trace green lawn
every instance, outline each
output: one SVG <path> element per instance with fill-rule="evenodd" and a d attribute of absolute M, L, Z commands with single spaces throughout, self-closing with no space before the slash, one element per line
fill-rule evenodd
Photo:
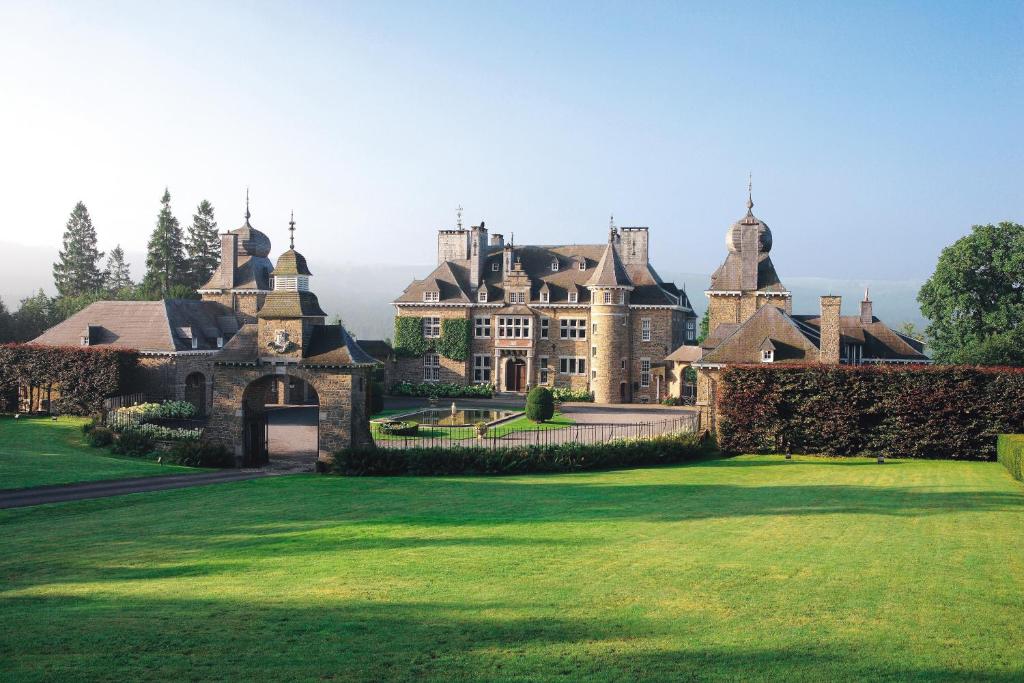
<path fill-rule="evenodd" d="M 393 436 L 380 433 L 377 425 L 371 423 L 371 433 L 375 440 L 396 440 L 400 441 L 417 438 L 428 439 L 472 439 L 477 436 L 474 427 L 438 427 L 427 425 L 420 425 L 416 436 Z M 576 424 L 575 420 L 557 411 L 550 420 L 540 424 L 530 421 L 525 415 L 508 421 L 489 429 L 487 437 L 499 437 L 521 431 L 558 429 Z M 404 411 L 386 410 L 373 416 L 373 419 L 399 414 Z"/>
<path fill-rule="evenodd" d="M 9 417 L 0 417 L 0 490 L 44 485 L 167 474 L 178 474 L 201 471 L 191 468 L 166 465 L 143 459 L 114 456 L 105 448 L 91 448 L 84 443 L 81 428 L 86 418 L 60 417 L 56 422 L 38 418 L 16 420 Z"/>
<path fill-rule="evenodd" d="M 453 680 L 773 680 L 794 681 L 1021 680 L 1024 675 L 1024 488 L 995 463 L 794 459 L 745 457 L 667 468 L 567 475 L 495 478 L 342 478 L 302 475 L 0 512 L 0 680 Z"/>

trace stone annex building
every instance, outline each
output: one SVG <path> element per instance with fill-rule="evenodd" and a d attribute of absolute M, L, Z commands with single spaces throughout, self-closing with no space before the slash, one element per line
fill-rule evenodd
<path fill-rule="evenodd" d="M 784 364 L 818 362 L 831 364 L 930 363 L 920 341 L 897 332 L 875 317 L 867 290 L 855 316 L 841 316 L 841 297 L 829 295 L 820 297 L 820 311 L 816 314 L 793 315 L 791 294 L 782 284 L 769 255 L 773 245 L 770 227 L 754 215 L 752 197 L 748 196 L 747 214 L 726 231 L 727 258 L 711 277 L 710 287 L 705 293 L 708 298 L 708 334 L 692 364 L 697 371 L 697 403 L 701 412 L 701 425 L 712 430 L 717 428 L 718 381 L 722 369 L 731 364 L 779 363 Z"/>
<path fill-rule="evenodd" d="M 696 344 L 698 321 L 685 292 L 661 279 L 649 261 L 649 230 L 645 227 L 610 227 L 606 243 L 570 245 L 517 245 L 498 234 L 489 235 L 484 223 L 464 230 L 460 219 L 456 228 L 437 231 L 437 268 L 423 279 L 413 281 L 393 303 L 399 317 L 417 318 L 426 342 L 441 338 L 443 321 L 454 318 L 470 321 L 472 331 L 469 358 L 454 361 L 433 350 L 412 358 L 397 357 L 391 381 L 493 384 L 498 392 L 522 393 L 534 386 L 565 387 L 592 392 L 596 403 L 657 402 L 670 394 L 664 370 L 666 357 L 685 343 Z"/>
<path fill-rule="evenodd" d="M 322 460 L 341 447 L 371 442 L 367 413 L 371 371 L 378 365 L 340 324 L 329 324 L 310 286 L 311 273 L 303 255 L 294 249 L 294 220 L 288 225 L 292 233 L 291 246 L 273 264 L 270 260 L 271 242 L 265 234 L 252 227 L 247 206 L 244 225 L 221 235 L 221 262 L 208 283 L 199 292 L 202 300 L 106 301 L 94 303 L 32 341 L 50 345 L 103 346 L 138 350 L 143 373 L 142 384 L 148 400 L 172 399 L 189 400 L 209 416 L 205 437 L 226 444 L 248 465 L 266 461 L 267 406 L 280 404 L 319 405 L 318 449 Z"/>

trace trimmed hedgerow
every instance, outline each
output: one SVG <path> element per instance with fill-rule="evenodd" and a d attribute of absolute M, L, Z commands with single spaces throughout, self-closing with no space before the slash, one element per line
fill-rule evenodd
<path fill-rule="evenodd" d="M 951 366 L 840 366 L 815 364 L 784 366 L 732 366 L 723 370 L 718 401 L 722 450 L 729 452 L 774 452 L 786 449 L 802 453 L 826 453 L 835 455 L 880 454 L 891 456 L 925 458 L 993 459 L 997 434 L 1024 431 L 1024 369 Z"/>
<path fill-rule="evenodd" d="M 101 410 L 104 398 L 130 392 L 133 387 L 138 360 L 138 352 L 95 348 L 45 346 L 29 344 L 0 344 L 0 391 L 9 391 L 19 384 L 26 384 L 40 389 L 53 388 L 54 404 L 52 408 L 63 414 L 87 415 Z"/>
<path fill-rule="evenodd" d="M 1024 434 L 999 434 L 997 440 L 997 459 L 1010 473 L 1016 480 L 1024 482 Z"/>
<path fill-rule="evenodd" d="M 167 462 L 193 467 L 216 468 L 229 468 L 235 465 L 234 457 L 224 445 L 208 443 L 195 440 L 177 442 L 166 454 Z"/>
<path fill-rule="evenodd" d="M 582 444 L 576 443 L 522 446 L 499 450 L 479 447 L 390 449 L 370 446 L 350 448 L 337 452 L 329 469 L 331 473 L 349 476 L 383 476 L 406 475 L 424 476 L 468 474 L 495 475 L 567 472 L 674 464 L 698 459 L 711 453 L 713 446 L 692 433 L 682 433 L 645 439 L 620 440 L 599 444 Z"/>
<path fill-rule="evenodd" d="M 555 401 L 564 402 L 593 402 L 593 395 L 589 390 L 583 389 L 574 389 L 566 387 L 555 387 L 550 390 Z"/>
<path fill-rule="evenodd" d="M 409 382 L 399 382 L 392 387 L 391 394 L 395 396 L 452 398 L 491 398 L 493 394 L 493 386 L 489 384 L 462 385 L 453 383 L 422 383 L 416 384 Z"/>

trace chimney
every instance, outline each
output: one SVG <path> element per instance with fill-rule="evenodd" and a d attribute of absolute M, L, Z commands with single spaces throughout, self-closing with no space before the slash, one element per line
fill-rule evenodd
<path fill-rule="evenodd" d="M 472 226 L 471 231 L 471 255 L 470 253 L 471 264 L 470 271 L 471 287 L 475 289 L 479 286 L 483 279 L 487 256 L 487 232 L 484 221 L 478 226 Z"/>
<path fill-rule="evenodd" d="M 868 289 L 866 287 L 863 301 L 860 304 L 860 320 L 862 324 L 868 324 L 872 323 L 874 319 L 872 303 L 869 297 Z"/>
<path fill-rule="evenodd" d="M 490 246 L 497 246 L 501 248 L 505 247 L 504 246 L 504 240 L 503 235 L 499 233 L 496 233 L 490 236 Z"/>
<path fill-rule="evenodd" d="M 820 297 L 820 330 L 819 359 L 820 363 L 836 364 L 840 363 L 840 320 L 841 300 L 840 296 L 829 295 Z"/>
<path fill-rule="evenodd" d="M 218 270 L 219 278 L 219 286 L 223 289 L 230 289 L 234 287 L 234 278 L 237 267 L 237 242 L 238 238 L 237 234 L 226 232 L 221 235 L 221 262 Z"/>

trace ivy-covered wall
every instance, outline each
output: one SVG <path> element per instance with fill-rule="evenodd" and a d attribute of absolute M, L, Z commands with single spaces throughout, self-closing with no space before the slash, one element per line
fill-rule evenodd
<path fill-rule="evenodd" d="M 466 361 L 469 355 L 471 332 L 471 322 L 467 319 L 442 319 L 441 324 L 441 336 L 436 339 L 424 339 L 422 328 L 422 318 L 410 316 L 396 316 L 395 321 L 394 347 L 397 355 L 408 357 L 418 357 L 429 351 L 435 351 L 446 358 L 457 361 Z"/>

